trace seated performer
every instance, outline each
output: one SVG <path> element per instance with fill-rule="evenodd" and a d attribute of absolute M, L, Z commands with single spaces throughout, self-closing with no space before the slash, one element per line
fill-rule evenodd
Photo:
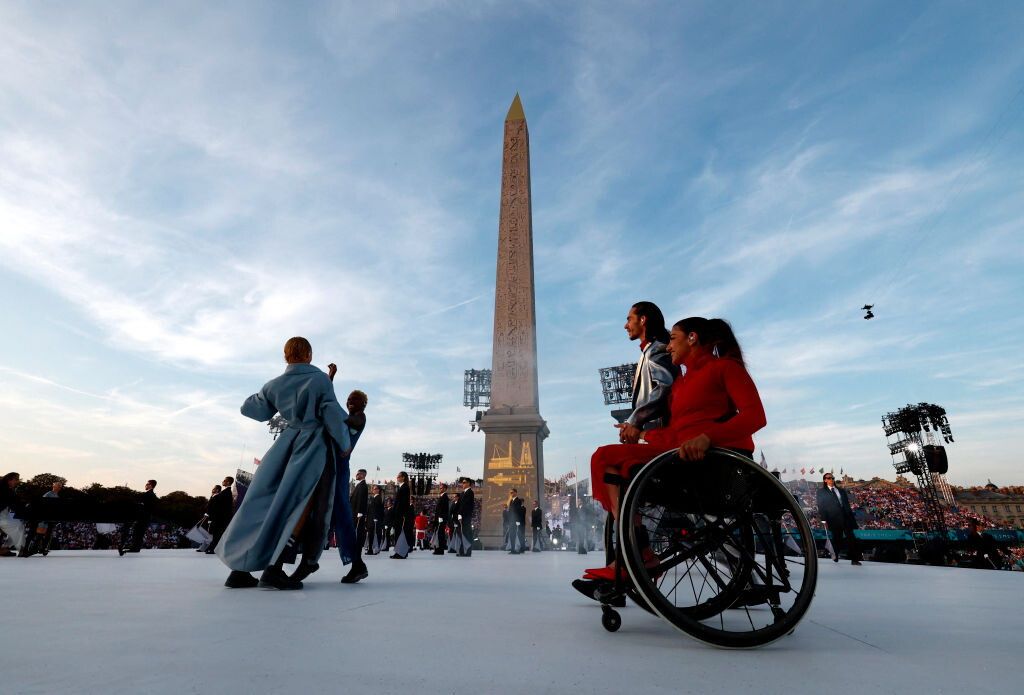
<path fill-rule="evenodd" d="M 766 424 L 764 410 L 757 390 L 745 368 L 740 347 L 728 323 L 723 320 L 692 317 L 678 322 L 672 327 L 668 347 L 673 364 L 685 367 L 685 373 L 672 384 L 669 426 L 643 431 L 643 438 L 647 443 L 605 445 L 596 450 L 590 463 L 595 498 L 617 519 L 620 486 L 603 482 L 606 472 L 628 478 L 633 467 L 646 463 L 665 450 L 678 448 L 680 457 L 687 461 L 702 460 L 710 446 L 729 448 L 750 457 L 754 447 L 752 435 Z M 616 570 L 613 562 L 610 566 L 586 571 L 586 579 L 614 580 Z M 657 560 L 648 548 L 649 563 Z"/>
<path fill-rule="evenodd" d="M 312 365 L 312 348 L 305 338 L 293 337 L 284 346 L 284 357 L 288 364 L 284 374 L 270 381 L 242 405 L 241 414 L 259 421 L 268 421 L 279 411 L 288 424 L 262 459 L 242 503 L 222 537 L 215 552 L 232 571 L 225 583 L 229 588 L 262 587 L 278 589 L 302 589 L 302 583 L 286 576 L 282 566 L 301 549 L 305 561 L 315 561 L 325 547 L 335 501 L 340 497 L 346 509 L 335 517 L 340 527 L 335 529 L 343 564 L 350 564 L 355 537 L 346 495 L 335 495 L 335 483 L 340 473 L 348 481 L 347 465 L 340 469 L 352 446 L 346 412 L 337 401 L 332 383 L 328 376 Z M 259 569 L 265 570 L 258 581 L 248 573 Z"/>

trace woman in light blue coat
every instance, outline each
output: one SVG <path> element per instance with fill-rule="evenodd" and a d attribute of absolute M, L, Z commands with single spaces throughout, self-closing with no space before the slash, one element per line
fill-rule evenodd
<path fill-rule="evenodd" d="M 218 556 L 232 571 L 225 584 L 230 588 L 262 587 L 280 589 L 300 589 L 302 584 L 284 574 L 282 564 L 294 561 L 296 552 L 303 552 L 305 561 L 315 562 L 325 546 L 335 504 L 347 505 L 347 495 L 335 495 L 335 483 L 343 484 L 348 482 L 347 459 L 352 447 L 346 413 L 337 400 L 331 378 L 312 364 L 312 349 L 306 338 L 294 337 L 285 344 L 286 371 L 245 401 L 241 409 L 242 414 L 259 421 L 268 421 L 278 412 L 287 422 L 287 426 L 264 456 L 241 505 L 226 530 L 216 550 Z M 333 515 L 343 563 L 349 564 L 355 536 L 348 510 L 337 510 L 344 513 Z M 258 581 L 248 572 L 265 570 Z"/>

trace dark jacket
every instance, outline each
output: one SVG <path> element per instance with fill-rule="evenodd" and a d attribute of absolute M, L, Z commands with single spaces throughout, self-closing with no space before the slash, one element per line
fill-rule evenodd
<path fill-rule="evenodd" d="M 534 529 L 541 529 L 543 526 L 543 513 L 542 509 L 538 508 L 534 508 L 531 512 L 531 527 Z"/>
<path fill-rule="evenodd" d="M 357 514 L 367 515 L 368 507 L 368 486 L 364 479 L 356 483 L 350 496 L 350 502 L 354 520 Z"/>
<path fill-rule="evenodd" d="M 440 495 L 436 504 L 433 519 L 433 523 L 439 527 L 444 526 L 447 522 L 449 514 L 449 502 L 447 493 Z"/>
<path fill-rule="evenodd" d="M 403 525 L 412 519 L 411 509 L 410 485 L 408 482 L 397 487 L 394 503 L 393 511 L 396 526 Z"/>
<path fill-rule="evenodd" d="M 367 504 L 368 513 L 367 514 L 375 523 L 382 524 L 384 520 L 384 512 L 385 512 L 383 500 L 381 494 L 369 496 Z"/>
<path fill-rule="evenodd" d="M 472 488 L 467 488 L 461 494 L 455 514 L 463 516 L 461 522 L 464 528 L 469 528 L 472 523 L 474 508 L 474 494 Z"/>
<path fill-rule="evenodd" d="M 211 498 L 208 507 L 208 514 L 211 520 L 216 523 L 225 526 L 229 523 L 234 511 L 232 493 L 230 487 L 223 489 L 221 492 Z"/>
<path fill-rule="evenodd" d="M 509 523 L 513 525 L 518 522 L 521 524 L 525 524 L 525 505 L 521 497 L 515 497 L 509 504 L 508 508 L 510 513 Z"/>
<path fill-rule="evenodd" d="M 841 501 L 837 498 L 835 493 L 824 485 L 816 492 L 816 500 L 820 517 L 832 528 L 842 528 L 848 530 L 856 529 L 857 525 L 851 508 L 846 490 L 838 486 L 833 489 L 838 490 Z"/>

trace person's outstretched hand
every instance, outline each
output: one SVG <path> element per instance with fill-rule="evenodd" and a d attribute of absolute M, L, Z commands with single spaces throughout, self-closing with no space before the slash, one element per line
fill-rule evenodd
<path fill-rule="evenodd" d="M 328 366 L 328 377 L 332 382 L 338 370 L 337 365 L 331 362 Z"/>

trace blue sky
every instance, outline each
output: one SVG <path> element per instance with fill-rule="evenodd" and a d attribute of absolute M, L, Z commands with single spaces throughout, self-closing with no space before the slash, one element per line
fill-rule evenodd
<path fill-rule="evenodd" d="M 879 420 L 910 401 L 945 405 L 957 442 L 949 447 L 951 482 L 1022 483 L 1017 450 L 1024 433 L 1022 346 L 1024 290 L 1024 10 L 1019 3 L 372 3 L 221 3 L 0 4 L 0 298 L 0 469 L 65 474 L 74 485 L 160 480 L 161 489 L 201 492 L 270 445 L 265 426 L 239 416 L 240 402 L 281 369 L 280 348 L 291 334 L 310 337 L 317 365 L 340 364 L 339 391 L 359 387 L 370 394 L 369 425 L 353 464 L 394 475 L 406 450 L 444 453 L 443 475 L 482 474 L 483 442 L 461 404 L 463 369 L 489 367 L 503 118 L 514 93 L 521 93 L 531 136 L 541 407 L 552 432 L 544 452 L 548 478 L 588 463 L 591 451 L 615 433 L 600 394 L 597 369 L 637 358 L 621 327 L 632 301 L 656 300 L 672 321 L 691 315 L 723 316 L 733 322 L 765 402 L 769 425 L 755 438 L 772 466 L 842 468 L 859 476 L 894 476 Z M 863 303 L 876 304 L 873 321 L 860 318 Z"/>

